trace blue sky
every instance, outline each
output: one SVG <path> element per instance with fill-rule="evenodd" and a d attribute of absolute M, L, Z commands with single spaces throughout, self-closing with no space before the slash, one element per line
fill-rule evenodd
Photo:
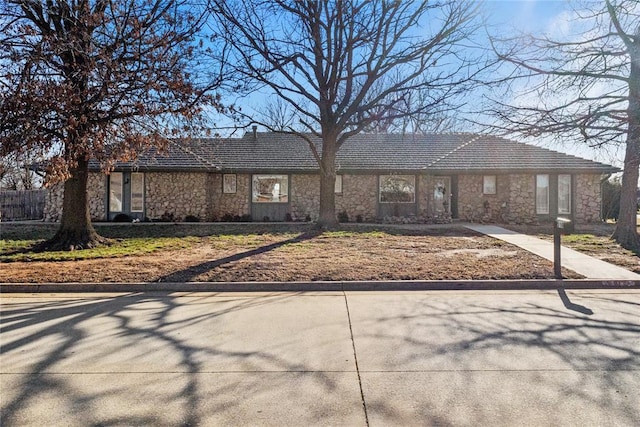
<path fill-rule="evenodd" d="M 566 22 L 573 5 L 568 0 L 485 0 L 482 9 L 486 16 L 486 22 L 490 25 L 492 34 L 500 34 L 503 30 L 505 35 L 513 35 L 514 31 L 538 33 L 545 32 L 556 32 Z M 538 139 L 534 141 L 523 141 L 541 145 L 551 149 L 619 166 L 623 163 L 624 150 L 612 148 L 607 150 L 593 150 L 579 144 L 551 145 L 543 140 Z"/>

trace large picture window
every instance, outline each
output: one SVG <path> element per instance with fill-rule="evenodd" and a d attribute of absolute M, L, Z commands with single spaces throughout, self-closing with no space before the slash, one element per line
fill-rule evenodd
<path fill-rule="evenodd" d="M 112 172 L 109 176 L 109 210 L 112 212 L 122 212 L 123 206 L 123 174 L 120 172 Z"/>
<path fill-rule="evenodd" d="M 558 214 L 571 214 L 571 175 L 566 174 L 558 175 Z"/>
<path fill-rule="evenodd" d="M 536 175 L 536 213 L 542 215 L 549 214 L 549 175 Z"/>
<path fill-rule="evenodd" d="M 381 175 L 379 182 L 380 186 L 379 191 L 380 203 L 415 203 L 415 176 L 411 175 Z"/>
<path fill-rule="evenodd" d="M 144 212 L 144 173 L 131 173 L 131 212 Z"/>
<path fill-rule="evenodd" d="M 252 201 L 255 203 L 288 203 L 288 175 L 254 175 L 252 181 Z"/>

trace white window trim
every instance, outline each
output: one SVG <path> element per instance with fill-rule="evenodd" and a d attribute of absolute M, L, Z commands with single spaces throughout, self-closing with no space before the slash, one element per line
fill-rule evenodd
<path fill-rule="evenodd" d="M 548 215 L 550 212 L 550 198 L 549 200 L 550 192 L 550 176 L 547 174 L 536 174 L 536 182 L 535 203 L 536 215 Z M 538 177 L 542 176 L 546 176 L 547 180 L 547 194 L 546 210 L 540 210 L 540 206 L 538 204 Z"/>
<path fill-rule="evenodd" d="M 571 214 L 572 208 L 572 176 L 569 174 L 559 174 L 558 177 L 558 213 L 561 214 Z M 561 177 L 568 177 L 569 179 L 568 200 L 568 210 L 561 210 L 560 197 L 560 183 Z"/>
<path fill-rule="evenodd" d="M 258 204 L 285 204 L 289 203 L 290 189 L 290 179 L 289 175 L 285 174 L 253 174 L 251 178 L 251 184 L 252 188 L 251 193 L 251 202 Z M 273 201 L 275 200 L 261 200 L 255 195 L 257 195 L 255 186 L 257 177 L 258 179 L 261 177 L 277 177 L 286 179 L 287 189 L 286 193 L 280 193 L 280 198 L 284 197 L 286 200 Z"/>
<path fill-rule="evenodd" d="M 488 195 L 496 195 L 497 193 L 497 176 L 495 175 L 484 175 L 483 178 L 483 194 Z M 493 190 L 491 191 L 487 191 L 487 179 L 492 177 L 493 181 Z"/>
<path fill-rule="evenodd" d="M 334 190 L 335 194 L 342 194 L 343 192 L 343 175 L 336 175 L 335 185 L 334 186 Z"/>
<path fill-rule="evenodd" d="M 109 212 L 120 213 L 118 212 L 123 212 L 124 206 L 124 174 L 121 172 L 111 172 L 109 175 L 109 195 L 108 202 Z M 120 178 L 120 189 L 119 187 L 120 195 L 120 210 L 113 210 L 111 204 L 112 200 L 111 193 L 114 187 L 112 183 L 112 177 L 119 174 Z"/>

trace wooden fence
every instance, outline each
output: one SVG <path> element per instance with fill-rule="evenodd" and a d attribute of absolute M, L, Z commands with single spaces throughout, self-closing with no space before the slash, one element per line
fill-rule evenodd
<path fill-rule="evenodd" d="M 11 220 L 38 220 L 44 218 L 44 207 L 47 190 L 42 189 L 40 190 L 28 190 L 22 191 L 4 190 L 0 191 L 0 218 L 2 221 Z"/>

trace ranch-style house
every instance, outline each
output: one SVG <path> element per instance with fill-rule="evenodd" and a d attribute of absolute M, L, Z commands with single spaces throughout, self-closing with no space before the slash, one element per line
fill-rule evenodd
<path fill-rule="evenodd" d="M 338 153 L 336 164 L 337 174 L 335 186 L 336 212 L 342 220 L 372 222 L 380 221 L 405 222 L 448 222 L 451 218 L 477 222 L 514 223 L 539 223 L 561 216 L 580 224 L 601 221 L 601 181 L 619 168 L 543 148 L 489 135 L 465 133 L 445 134 L 360 134 L 349 139 Z M 96 221 L 112 220 L 121 213 L 133 219 L 182 221 L 186 219 L 205 221 L 251 220 L 256 221 L 293 221 L 316 220 L 319 209 L 319 168 L 306 142 L 296 135 L 254 131 L 239 138 L 213 138 L 172 141 L 166 153 L 160 154 L 150 150 L 131 163 L 119 163 L 108 176 L 101 172 L 97 163 L 91 163 L 88 189 L 91 218 Z M 50 188 L 44 219 L 58 221 L 61 212 L 62 186 Z"/>

